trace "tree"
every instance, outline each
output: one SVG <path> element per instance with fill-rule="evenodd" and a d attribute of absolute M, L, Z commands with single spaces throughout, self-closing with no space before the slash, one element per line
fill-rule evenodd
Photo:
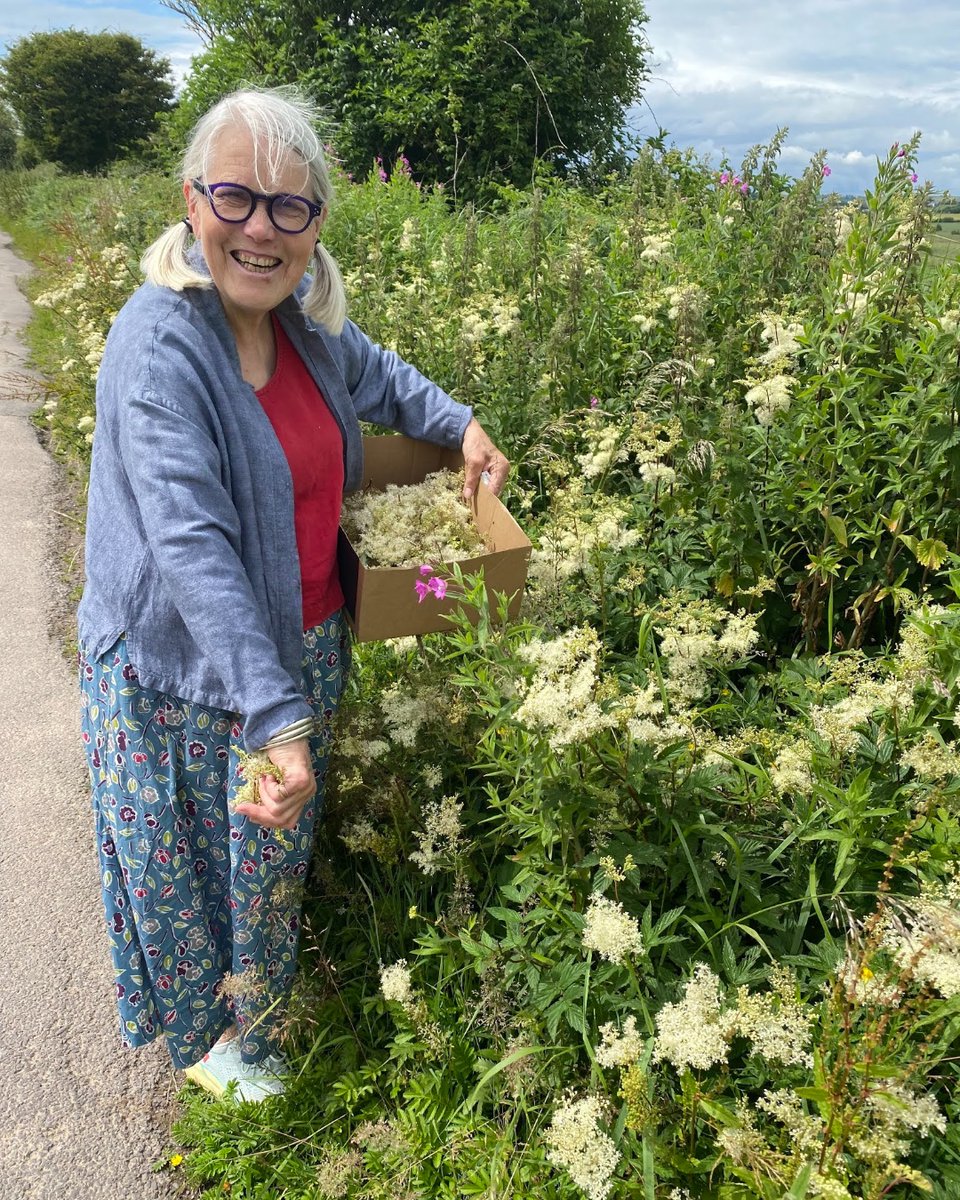
<path fill-rule="evenodd" d="M 9 170 L 15 165 L 16 159 L 18 138 L 16 121 L 12 112 L 7 105 L 0 103 L 0 170 Z"/>
<path fill-rule="evenodd" d="M 92 34 L 70 29 L 29 35 L 13 44 L 0 64 L 0 91 L 18 117 L 27 147 L 38 159 L 56 162 L 71 170 L 94 170 L 140 147 L 155 129 L 158 115 L 169 106 L 173 95 L 169 64 L 129 34 Z"/>
<path fill-rule="evenodd" d="M 182 119 L 195 118 L 216 96 L 251 77 L 268 84 L 295 82 L 307 87 L 330 111 L 338 155 L 352 172 L 366 173 L 378 156 L 387 166 L 404 152 L 417 176 L 449 183 L 461 195 L 475 194 L 482 180 L 522 185 L 529 181 L 538 158 L 565 172 L 606 169 L 624 160 L 624 111 L 636 98 L 646 74 L 646 45 L 641 32 L 646 16 L 642 0 L 423 0 L 394 0 L 377 4 L 339 0 L 162 0 L 181 15 L 206 42 L 209 49 L 197 60 L 181 99 Z"/>

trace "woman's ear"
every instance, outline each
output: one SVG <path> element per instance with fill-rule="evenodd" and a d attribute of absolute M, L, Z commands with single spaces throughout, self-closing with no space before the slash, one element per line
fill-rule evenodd
<path fill-rule="evenodd" d="M 190 180 L 185 180 L 183 186 L 183 192 L 187 207 L 187 221 L 192 231 L 196 237 L 199 226 L 197 218 L 197 211 L 198 195 Z"/>

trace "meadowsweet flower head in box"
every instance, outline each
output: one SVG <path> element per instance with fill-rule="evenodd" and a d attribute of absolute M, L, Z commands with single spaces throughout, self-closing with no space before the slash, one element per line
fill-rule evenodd
<path fill-rule="evenodd" d="M 420 484 L 387 484 L 383 490 L 358 492 L 344 500 L 341 523 L 360 559 L 371 566 L 411 567 L 421 565 L 427 560 L 446 563 L 457 562 L 483 553 L 485 548 L 469 509 L 462 501 L 463 476 L 447 469 L 430 473 Z"/>

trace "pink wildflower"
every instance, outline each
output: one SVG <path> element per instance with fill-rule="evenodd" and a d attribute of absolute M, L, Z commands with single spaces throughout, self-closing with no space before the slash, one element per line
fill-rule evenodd
<path fill-rule="evenodd" d="M 427 563 L 425 563 L 420 566 L 419 571 L 420 575 L 429 575 L 433 573 L 433 569 L 431 565 Z"/>
<path fill-rule="evenodd" d="M 822 168 L 822 175 L 824 178 L 828 177 L 832 174 L 832 170 L 828 164 L 824 164 Z"/>
<path fill-rule="evenodd" d="M 418 596 L 418 603 L 422 603 L 426 596 L 430 590 L 428 583 L 420 579 L 415 581 L 414 586 Z"/>
<path fill-rule="evenodd" d="M 599 405 L 599 398 L 595 395 L 590 397 L 590 409 L 596 409 Z"/>
<path fill-rule="evenodd" d="M 914 172 L 909 176 L 911 183 L 917 184 L 918 180 L 918 175 Z"/>
<path fill-rule="evenodd" d="M 441 600 L 446 596 L 447 588 L 447 584 L 444 579 L 435 576 L 429 581 L 428 586 L 433 592 L 437 599 Z"/>
<path fill-rule="evenodd" d="M 720 174 L 719 181 L 720 185 L 725 185 L 730 181 L 730 177 L 728 172 L 725 171 Z"/>

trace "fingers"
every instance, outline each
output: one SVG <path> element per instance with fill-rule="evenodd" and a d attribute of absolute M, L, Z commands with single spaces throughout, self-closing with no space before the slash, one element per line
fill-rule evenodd
<path fill-rule="evenodd" d="M 249 803 L 237 805 L 235 811 L 241 813 L 257 824 L 272 828 L 293 829 L 299 821 L 304 808 L 316 794 L 316 782 L 307 739 L 303 739 L 267 751 L 268 757 L 284 772 L 281 782 L 268 775 L 261 775 L 258 788 L 260 804 Z"/>
<path fill-rule="evenodd" d="M 468 425 L 463 438 L 462 445 L 465 467 L 465 482 L 463 492 L 464 500 L 469 501 L 475 493 L 481 477 L 485 476 L 484 480 L 495 494 L 500 494 L 508 475 L 510 467 L 509 461 L 497 448 L 474 417 Z"/>
<path fill-rule="evenodd" d="M 287 805 L 278 808 L 267 803 L 257 805 L 251 804 L 236 805 L 235 811 L 242 814 L 254 823 L 273 829 L 280 829 L 293 830 L 298 824 L 307 801 L 293 806 Z"/>
<path fill-rule="evenodd" d="M 482 461 L 478 460 L 471 462 L 465 460 L 465 481 L 463 491 L 463 497 L 465 501 L 469 501 L 476 491 L 484 465 Z"/>
<path fill-rule="evenodd" d="M 484 480 L 495 495 L 499 495 L 507 479 L 510 468 L 510 462 L 501 454 L 497 451 L 494 460 L 488 465 L 484 474 L 490 477 Z"/>

